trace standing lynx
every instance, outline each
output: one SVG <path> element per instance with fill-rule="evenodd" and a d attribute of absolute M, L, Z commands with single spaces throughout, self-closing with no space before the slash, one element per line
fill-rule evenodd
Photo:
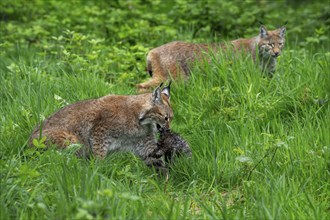
<path fill-rule="evenodd" d="M 261 25 L 259 35 L 248 39 L 239 39 L 231 41 L 229 44 L 220 43 L 212 44 L 201 44 L 189 43 L 177 41 L 168 43 L 159 47 L 152 49 L 147 56 L 147 70 L 152 77 L 151 79 L 143 83 L 137 85 L 137 87 L 141 92 L 149 89 L 172 76 L 173 79 L 180 78 L 186 79 L 189 75 L 190 68 L 192 63 L 197 60 L 197 61 L 202 59 L 204 54 L 212 51 L 214 53 L 220 50 L 226 51 L 231 48 L 236 52 L 243 51 L 251 54 L 254 61 L 256 61 L 256 57 L 258 57 L 262 70 L 271 74 L 275 72 L 276 66 L 276 58 L 280 55 L 285 42 L 285 34 L 286 30 L 285 26 L 272 31 L 267 31 L 265 26 Z"/>
<path fill-rule="evenodd" d="M 157 141 L 156 137 L 157 129 L 161 129 L 168 128 L 171 120 L 173 116 L 173 112 L 170 105 L 170 87 L 168 86 L 162 89 L 159 87 L 155 89 L 153 93 L 126 96 L 114 95 L 109 95 L 96 99 L 83 101 L 66 106 L 48 118 L 43 122 L 41 131 L 39 126 L 35 129 L 30 138 L 30 146 L 32 143 L 33 139 L 39 138 L 40 134 L 46 137 L 46 144 L 55 144 L 59 148 L 65 148 L 71 144 L 78 143 L 83 145 L 81 154 L 89 154 L 90 151 L 98 157 L 103 158 L 110 152 L 119 151 L 129 151 L 141 157 L 148 165 L 159 164 L 159 161 L 155 160 L 149 156 L 157 147 Z"/>

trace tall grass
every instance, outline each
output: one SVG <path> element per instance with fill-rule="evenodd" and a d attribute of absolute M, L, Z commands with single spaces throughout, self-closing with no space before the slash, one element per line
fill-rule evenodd
<path fill-rule="evenodd" d="M 202 64 L 193 69 L 192 75 L 188 82 L 174 82 L 172 90 L 172 103 L 175 114 L 172 129 L 179 133 L 189 142 L 193 152 L 193 158 L 181 158 L 172 165 L 169 178 L 157 175 L 132 154 L 124 153 L 111 155 L 104 160 L 90 160 L 78 159 L 71 152 L 52 149 L 42 152 L 29 153 L 26 143 L 33 128 L 41 120 L 65 105 L 81 100 L 110 94 L 135 94 L 135 88 L 118 83 L 107 83 L 105 79 L 96 73 L 66 63 L 63 57 L 39 56 L 35 51 L 17 48 L 14 54 L 3 56 L 0 62 L 1 134 L 0 145 L 1 185 L 1 219 L 19 218 L 24 219 L 57 219 L 128 218 L 195 219 L 199 218 L 214 219 L 327 219 L 329 215 L 330 194 L 329 190 L 330 120 L 329 94 L 330 90 L 329 53 L 322 49 L 316 55 L 304 50 L 286 49 L 280 59 L 276 75 L 271 78 L 261 76 L 259 69 L 247 58 L 231 60 L 218 55 L 213 56 L 213 62 Z"/>

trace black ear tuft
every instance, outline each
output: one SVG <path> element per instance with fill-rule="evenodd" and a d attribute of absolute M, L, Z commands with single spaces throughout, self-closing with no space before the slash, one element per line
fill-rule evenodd
<path fill-rule="evenodd" d="M 163 88 L 161 93 L 165 94 L 170 100 L 170 86 L 172 82 L 171 80 L 168 85 L 169 86 L 167 86 Z"/>
<path fill-rule="evenodd" d="M 284 27 L 288 24 L 288 20 L 286 20 L 283 25 L 279 26 L 278 29 L 282 28 L 286 28 Z"/>
<path fill-rule="evenodd" d="M 153 103 L 157 104 L 161 104 L 162 103 L 162 99 L 161 94 L 160 87 L 162 84 L 160 86 L 155 89 L 152 95 L 152 99 Z"/>
<path fill-rule="evenodd" d="M 268 33 L 264 25 L 261 25 L 260 30 L 260 37 L 263 38 L 267 36 L 268 34 Z"/>
<path fill-rule="evenodd" d="M 282 38 L 286 37 L 285 36 L 286 31 L 286 27 L 284 26 L 283 25 L 280 29 L 279 36 Z"/>
<path fill-rule="evenodd" d="M 262 21 L 258 20 L 259 25 L 264 25 L 264 23 Z"/>

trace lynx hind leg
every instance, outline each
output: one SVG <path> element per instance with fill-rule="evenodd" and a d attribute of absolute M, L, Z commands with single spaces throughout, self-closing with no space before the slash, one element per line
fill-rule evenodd
<path fill-rule="evenodd" d="M 111 137 L 106 135 L 107 132 L 105 128 L 101 126 L 99 126 L 92 132 L 90 138 L 89 136 L 89 140 L 91 148 L 93 154 L 96 158 L 103 159 L 107 156 L 108 152 L 108 146 L 111 146 L 112 141 Z M 115 149 L 111 149 L 114 151 L 118 150 L 116 147 Z"/>
<path fill-rule="evenodd" d="M 156 52 L 150 51 L 147 57 L 147 70 L 150 75 L 152 78 L 143 83 L 137 84 L 136 86 L 138 90 L 138 92 L 146 92 L 154 88 L 160 84 L 162 82 L 166 81 L 167 78 L 168 80 L 169 75 L 167 70 L 163 66 L 159 58 L 159 56 Z"/>
<path fill-rule="evenodd" d="M 165 81 L 164 79 L 161 79 L 153 76 L 152 78 L 143 83 L 137 84 L 136 86 L 138 90 L 139 93 L 148 92 L 152 89 L 156 87 L 161 83 Z"/>
<path fill-rule="evenodd" d="M 179 65 L 173 64 L 166 69 L 166 73 L 162 72 L 160 75 L 156 70 L 152 76 L 152 78 L 145 82 L 140 84 L 137 84 L 137 88 L 139 93 L 148 92 L 156 87 L 161 83 L 162 83 L 169 79 L 174 80 L 178 80 L 185 81 L 188 79 L 189 71 L 188 69 L 185 69 Z"/>
<path fill-rule="evenodd" d="M 56 145 L 58 149 L 63 149 L 72 144 L 74 144 L 78 143 L 78 138 L 73 134 L 69 132 L 65 131 L 56 131 L 58 130 L 52 131 L 47 131 L 47 130 L 42 132 L 42 137 L 46 137 L 46 139 L 45 144 L 48 146 L 52 145 Z M 39 139 L 39 133 L 35 133 L 31 138 L 31 143 L 33 140 L 34 139 Z"/>

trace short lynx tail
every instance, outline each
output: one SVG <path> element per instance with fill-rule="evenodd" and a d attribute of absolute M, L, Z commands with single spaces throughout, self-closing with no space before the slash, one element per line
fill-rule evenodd
<path fill-rule="evenodd" d="M 147 62 L 147 66 L 146 69 L 150 76 L 151 78 L 153 76 L 152 65 L 151 66 L 151 62 L 148 58 Z"/>

